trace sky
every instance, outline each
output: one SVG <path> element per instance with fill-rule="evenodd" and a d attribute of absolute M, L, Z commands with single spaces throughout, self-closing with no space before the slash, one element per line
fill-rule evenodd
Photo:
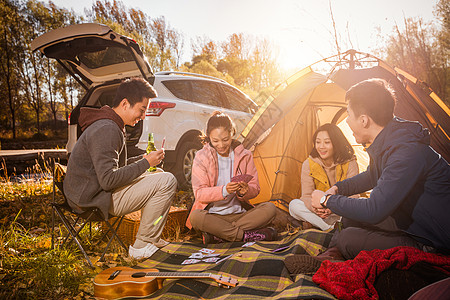
<path fill-rule="evenodd" d="M 343 52 L 351 48 L 372 54 L 380 44 L 377 27 L 384 37 L 391 33 L 395 24 L 402 28 L 404 17 L 422 18 L 426 22 L 434 19 L 433 10 L 438 0 L 279 0 L 275 1 L 259 0 L 121 0 L 127 8 L 138 8 L 151 17 L 164 16 L 171 27 L 181 32 L 185 38 L 185 45 L 183 61 L 190 61 L 192 54 L 190 41 L 199 36 L 205 36 L 217 42 L 223 42 L 233 33 L 241 33 L 258 38 L 267 38 L 273 46 L 273 55 L 283 70 L 298 70 L 324 58 L 336 54 L 332 21 L 330 10 L 330 4 Z M 69 9 L 73 9 L 76 13 L 84 15 L 84 9 L 91 7 L 94 0 L 52 0 L 56 5 Z"/>

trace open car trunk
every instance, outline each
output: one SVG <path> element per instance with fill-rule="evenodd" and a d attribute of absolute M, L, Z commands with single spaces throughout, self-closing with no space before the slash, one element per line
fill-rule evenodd
<path fill-rule="evenodd" d="M 113 31 L 106 25 L 90 23 L 72 25 L 47 32 L 33 40 L 31 46 L 33 51 L 41 51 L 46 57 L 57 60 L 69 74 L 88 92 L 72 112 L 70 118 L 69 134 L 78 136 L 82 133 L 78 126 L 78 119 L 80 107 L 85 105 L 93 91 L 98 87 L 117 85 L 121 80 L 132 77 L 142 77 L 153 84 L 154 78 L 151 66 L 147 62 L 136 41 Z M 139 122 L 135 127 L 126 126 L 127 134 L 127 144 L 131 149 L 138 142 L 142 132 L 142 122 Z M 100 107 L 101 103 L 93 105 Z"/>
<path fill-rule="evenodd" d="M 40 51 L 46 56 L 57 60 L 79 83 L 81 78 L 85 83 L 82 85 L 86 88 L 114 80 L 137 76 L 141 76 L 150 81 L 153 74 L 152 70 L 146 61 L 137 43 L 132 39 L 114 32 L 107 26 L 99 24 L 88 23 L 73 25 L 51 31 L 40 36 L 34 40 L 31 45 L 33 51 Z"/>

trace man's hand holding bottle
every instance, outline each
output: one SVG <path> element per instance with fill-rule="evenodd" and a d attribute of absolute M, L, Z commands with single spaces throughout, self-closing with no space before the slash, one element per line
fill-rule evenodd
<path fill-rule="evenodd" d="M 165 152 L 164 149 L 158 149 L 160 150 L 151 151 L 150 153 L 146 154 L 143 155 L 143 156 L 149 163 L 151 167 L 153 167 L 161 163 L 165 156 Z"/>

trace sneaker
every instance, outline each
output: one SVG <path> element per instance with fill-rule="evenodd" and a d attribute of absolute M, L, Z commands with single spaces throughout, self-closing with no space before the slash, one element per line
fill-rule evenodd
<path fill-rule="evenodd" d="M 245 242 L 264 241 L 262 240 L 271 241 L 277 240 L 278 235 L 277 231 L 274 228 L 270 227 L 266 227 L 268 228 L 257 229 L 259 230 L 244 231 L 244 235 L 243 240 Z"/>
<path fill-rule="evenodd" d="M 203 243 L 204 245 L 220 243 L 226 242 L 224 240 L 215 236 L 211 234 L 206 232 L 202 232 L 202 237 Z"/>
<path fill-rule="evenodd" d="M 157 247 L 152 243 L 148 243 L 145 247 L 141 248 L 134 248 L 134 247 L 130 245 L 129 248 L 129 256 L 133 258 L 138 259 L 148 258 L 152 256 L 159 248 Z"/>

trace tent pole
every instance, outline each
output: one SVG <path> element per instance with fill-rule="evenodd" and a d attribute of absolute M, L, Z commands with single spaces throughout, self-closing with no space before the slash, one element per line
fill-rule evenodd
<path fill-rule="evenodd" d="M 350 70 L 354 70 L 355 68 L 355 53 L 356 51 L 352 49 L 348 51 L 350 55 L 349 68 Z"/>

